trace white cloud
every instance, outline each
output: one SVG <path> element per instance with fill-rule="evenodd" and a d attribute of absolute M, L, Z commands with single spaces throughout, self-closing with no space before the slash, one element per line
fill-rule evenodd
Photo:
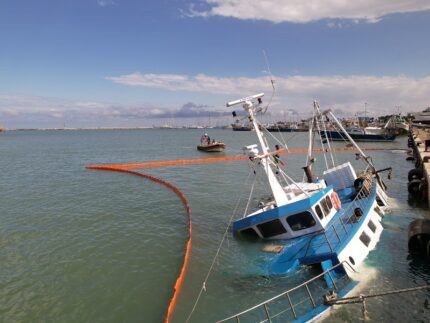
<path fill-rule="evenodd" d="M 241 78 L 220 78 L 199 74 L 195 76 L 168 74 L 142 74 L 136 71 L 135 73 L 113 77 L 106 77 L 107 80 L 110 80 L 116 83 L 129 86 L 155 88 L 176 91 L 206 92 L 222 94 L 231 93 L 231 94 L 240 93 L 244 91 L 248 91 L 247 88 L 253 82 L 261 82 L 257 79 Z"/>
<path fill-rule="evenodd" d="M 105 107 L 105 104 L 99 103 L 100 102 L 86 101 L 80 101 L 73 104 L 77 107 L 79 107 L 89 109 L 97 109 Z"/>
<path fill-rule="evenodd" d="M 165 88 L 166 86 L 172 90 L 184 90 L 183 85 L 187 80 L 187 76 L 182 75 L 166 74 L 143 74 L 136 72 L 131 74 L 114 77 L 107 77 L 105 78 L 114 82 L 131 86 L 137 86 L 161 88 Z"/>
<path fill-rule="evenodd" d="M 97 0 L 97 4 L 101 7 L 105 7 L 117 5 L 116 4 L 113 0 Z"/>
<path fill-rule="evenodd" d="M 77 110 L 86 111 L 105 108 L 107 105 L 99 102 L 85 101 L 72 101 L 55 98 L 35 96 L 4 95 L 3 95 L 0 95 L 0 112 L 3 113 L 13 114 L 17 115 L 21 112 L 38 111 L 42 111 L 55 114 L 59 111 L 68 110 Z"/>
<path fill-rule="evenodd" d="M 384 16 L 391 14 L 423 11 L 430 10 L 430 2 L 427 0 L 362 0 L 358 1 L 338 0 L 261 0 L 257 1 L 239 0 L 204 0 L 209 7 L 205 10 L 196 10 L 194 5 L 190 7 L 190 11 L 189 16 L 200 16 L 204 17 L 211 16 L 219 16 L 230 17 L 239 19 L 266 20 L 277 23 L 284 22 L 303 23 L 325 19 L 341 19 L 364 20 L 368 22 L 376 22 Z"/>
<path fill-rule="evenodd" d="M 289 108 L 301 108 L 305 106 L 310 106 L 313 99 L 317 99 L 324 105 L 330 105 L 337 108 L 362 109 L 365 101 L 370 103 L 369 107 L 381 112 L 390 110 L 395 106 L 401 105 L 405 108 L 419 110 L 429 104 L 430 98 L 428 90 L 430 86 L 430 76 L 421 78 L 413 78 L 405 76 L 382 76 L 384 77 L 355 75 L 349 76 L 303 76 L 297 75 L 288 77 L 275 77 L 276 97 L 280 108 L 287 104 Z M 117 83 L 129 86 L 139 86 L 149 88 L 155 88 L 173 91 L 183 91 L 212 93 L 225 95 L 226 100 L 251 94 L 261 92 L 271 93 L 271 87 L 270 78 L 266 76 L 255 78 L 240 77 L 232 78 L 222 78 L 200 74 L 193 76 L 166 74 L 149 74 L 133 73 L 133 74 L 106 78 Z"/>
<path fill-rule="evenodd" d="M 265 101 L 267 104 L 272 93 L 270 78 L 265 76 L 255 78 L 243 77 L 218 77 L 201 74 L 193 76 L 169 74 L 150 74 L 134 73 L 129 75 L 109 77 L 111 81 L 128 86 L 161 89 L 167 91 L 180 91 L 188 93 L 189 100 L 195 101 L 198 96 L 198 102 L 185 104 L 179 100 L 175 106 L 168 106 L 144 103 L 138 105 L 122 104 L 115 104 L 93 101 L 74 101 L 48 97 L 0 95 L 0 119 L 3 126 L 10 127 L 30 127 L 44 125 L 58 127 L 65 123 L 69 126 L 81 125 L 88 126 L 110 125 L 115 126 L 151 125 L 157 123 L 154 118 L 159 119 L 169 117 L 193 118 L 217 115 L 221 118 L 230 111 L 224 106 L 227 101 L 262 92 L 266 93 Z M 372 115 L 390 114 L 398 110 L 394 107 L 401 106 L 401 111 L 406 112 L 420 111 L 430 105 L 430 77 L 414 78 L 402 75 L 381 77 L 357 75 L 345 76 L 306 76 L 297 75 L 286 77 L 275 76 L 275 95 L 269 110 L 272 115 L 295 115 L 295 111 L 301 116 L 310 113 L 314 99 L 319 101 L 323 109 L 330 108 L 339 111 L 344 111 L 350 115 L 364 110 L 364 102 L 367 102 L 368 113 Z M 207 100 L 201 98 L 207 93 Z M 166 93 L 166 97 L 174 95 Z"/>

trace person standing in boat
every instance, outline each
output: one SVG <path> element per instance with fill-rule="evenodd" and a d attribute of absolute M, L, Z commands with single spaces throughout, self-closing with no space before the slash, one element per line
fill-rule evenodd
<path fill-rule="evenodd" d="M 210 143 L 210 138 L 206 132 L 201 138 L 201 144 L 204 144 L 209 145 Z"/>

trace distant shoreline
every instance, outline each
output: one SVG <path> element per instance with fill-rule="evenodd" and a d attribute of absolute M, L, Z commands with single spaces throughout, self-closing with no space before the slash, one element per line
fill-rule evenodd
<path fill-rule="evenodd" d="M 87 128 L 8 128 L 3 130 L 4 132 L 13 131 L 79 131 L 86 130 L 84 131 L 113 130 L 145 130 L 152 129 L 156 130 L 157 129 L 167 130 L 188 129 L 198 130 L 209 129 L 231 129 L 231 127 L 221 127 L 201 128 L 189 127 L 183 126 L 185 127 L 101 127 L 95 128 L 91 127 Z"/>

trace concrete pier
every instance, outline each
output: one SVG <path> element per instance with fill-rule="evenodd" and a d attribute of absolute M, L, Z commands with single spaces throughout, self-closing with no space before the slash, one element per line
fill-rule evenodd
<path fill-rule="evenodd" d="M 412 127 L 409 135 L 408 146 L 413 149 L 413 154 L 415 162 L 415 169 L 409 171 L 408 178 L 409 182 L 408 187 L 408 192 L 416 198 L 420 198 L 425 199 L 428 203 L 430 200 L 430 191 L 428 188 L 428 184 L 430 181 L 430 144 L 427 151 L 425 151 L 425 142 L 430 136 L 430 129 L 424 128 Z M 416 193 L 416 194 L 411 193 L 411 190 Z M 417 182 L 421 180 L 421 184 Z M 415 185 L 415 188 L 411 187 Z"/>

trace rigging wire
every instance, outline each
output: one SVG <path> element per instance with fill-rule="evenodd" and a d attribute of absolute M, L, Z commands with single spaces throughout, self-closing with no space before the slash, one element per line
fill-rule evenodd
<path fill-rule="evenodd" d="M 255 175 L 251 188 L 248 199 L 245 209 L 243 216 L 244 217 L 245 217 L 248 211 L 249 206 L 251 201 L 254 190 L 255 184 L 257 178 Z"/>
<path fill-rule="evenodd" d="M 204 291 L 206 291 L 206 284 L 219 255 L 221 248 L 223 244 L 226 239 L 227 235 L 235 214 L 236 214 L 240 199 L 239 198 L 236 204 L 234 211 L 233 211 L 225 230 L 221 240 L 211 264 L 207 274 L 204 280 L 201 288 L 194 304 L 192 309 L 185 322 L 188 323 L 190 320 L 197 306 L 203 292 Z M 253 172 L 249 171 L 248 177 L 246 181 L 248 181 L 250 176 Z"/>
<path fill-rule="evenodd" d="M 263 50 L 263 56 L 264 56 L 267 69 L 267 71 L 269 74 L 272 87 L 272 93 L 269 99 L 269 101 L 267 105 L 264 110 L 263 115 L 267 110 L 270 105 L 271 105 L 273 97 L 274 97 L 276 89 L 275 88 L 275 81 L 271 72 L 267 56 L 265 50 Z"/>
<path fill-rule="evenodd" d="M 317 122 L 321 122 L 323 126 L 325 135 L 325 138 L 327 142 L 329 150 L 333 165 L 335 168 L 335 164 L 333 158 L 333 150 L 330 144 L 330 139 L 327 132 L 323 114 L 321 112 L 320 107 L 318 102 L 316 102 L 318 114 L 319 116 L 319 121 Z M 340 135 L 345 144 L 348 145 L 350 141 L 346 140 L 345 140 L 343 131 L 338 127 L 336 123 L 333 124 L 334 128 Z M 344 187 L 346 187 L 345 179 L 336 172 L 336 177 L 342 185 Z M 320 132 L 320 137 L 322 140 L 321 134 Z M 336 158 L 336 163 L 338 163 L 337 160 Z"/>
<path fill-rule="evenodd" d="M 275 136 L 262 125 L 259 123 L 258 125 L 263 129 L 264 133 L 264 134 L 268 134 L 279 144 L 283 147 L 285 147 L 285 149 L 289 150 L 288 146 L 281 133 L 280 134 L 283 142 L 282 142 Z"/>
<path fill-rule="evenodd" d="M 326 166 L 326 169 L 329 169 L 327 158 L 325 152 L 323 153 L 325 154 L 323 154 Z M 319 121 L 317 120 L 316 124 L 317 126 L 318 133 L 321 134 L 320 125 Z M 324 152 L 325 150 L 325 148 L 323 140 L 320 134 L 320 138 L 321 146 L 323 149 Z M 316 105 L 316 101 L 314 101 L 314 106 Z"/>
<path fill-rule="evenodd" d="M 324 120 L 324 116 L 321 115 L 320 120 L 322 124 L 323 131 L 324 131 L 327 142 L 327 145 L 330 151 L 329 153 L 330 155 L 333 167 L 335 167 L 335 161 L 334 163 L 333 152 L 332 154 L 331 149 L 330 140 L 327 139 L 327 132 L 326 125 Z M 318 102 L 316 102 L 316 106 L 319 113 L 320 111 L 320 107 Z"/>
<path fill-rule="evenodd" d="M 269 99 L 269 102 L 264 110 L 263 114 L 264 113 L 265 113 L 270 105 L 271 105 L 273 99 L 276 91 L 275 84 L 275 80 L 272 73 L 270 68 L 269 63 L 265 50 L 263 50 L 263 54 L 264 56 L 267 69 L 267 73 L 268 72 L 270 76 L 270 80 L 272 87 L 272 93 Z M 287 142 L 276 123 L 275 123 L 283 143 L 282 147 L 283 146 L 287 149 L 288 149 Z"/>
<path fill-rule="evenodd" d="M 315 112 L 313 109 L 313 113 L 312 118 L 308 123 L 309 129 L 308 131 L 309 135 L 309 140 L 306 158 L 306 167 L 310 166 L 311 167 L 312 167 L 311 162 L 312 158 L 312 154 L 315 138 L 314 132 L 315 116 Z M 305 172 L 302 177 L 302 182 L 304 182 L 306 177 L 306 176 Z"/>
<path fill-rule="evenodd" d="M 281 173 L 285 176 L 291 181 L 294 186 L 295 186 L 303 193 L 307 196 L 309 197 L 310 195 L 299 186 L 298 183 L 297 183 L 286 173 L 282 170 L 281 169 Z"/>
<path fill-rule="evenodd" d="M 308 195 L 292 178 L 282 169 L 277 166 L 277 167 L 286 183 L 288 184 L 288 180 L 289 181 L 293 184 L 301 191 L 308 196 Z M 274 140 L 280 144 L 281 144 L 279 140 L 274 136 L 266 129 L 263 127 L 262 126 L 263 131 L 264 129 L 266 134 L 267 132 Z M 267 165 L 269 167 L 274 164 L 271 159 L 269 159 Z M 289 152 L 289 150 L 286 144 L 285 144 L 287 152 Z M 268 190 L 267 188 L 266 186 L 266 190 Z M 261 126 L 260 124 L 257 125 Z"/>
<path fill-rule="evenodd" d="M 267 110 L 268 108 L 271 104 L 275 95 L 276 90 L 275 85 L 275 80 L 272 73 L 270 68 L 269 63 L 265 50 L 262 50 L 265 61 L 268 74 L 269 73 L 271 85 L 272 87 L 272 92 L 267 105 L 263 110 L 263 115 Z M 283 144 L 280 143 L 279 140 L 276 139 L 281 145 L 287 149 L 288 149 L 288 147 L 286 141 L 284 137 L 280 131 L 278 126 L 277 125 L 278 131 L 278 132 L 280 135 L 283 142 Z M 268 132 L 269 132 L 266 128 L 265 130 Z"/>

